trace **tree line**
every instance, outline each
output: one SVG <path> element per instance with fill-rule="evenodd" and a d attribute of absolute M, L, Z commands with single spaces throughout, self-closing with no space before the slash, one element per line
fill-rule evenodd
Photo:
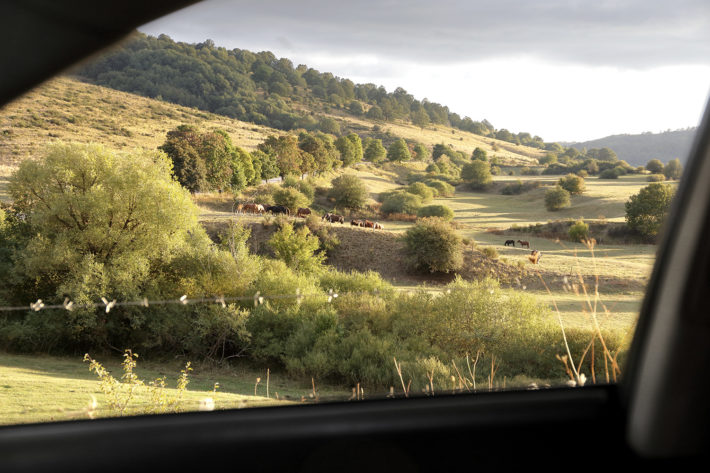
<path fill-rule="evenodd" d="M 166 35 L 154 37 L 137 32 L 130 41 L 78 70 L 79 76 L 103 86 L 204 110 L 242 120 L 285 130 L 300 129 L 332 133 L 332 119 L 302 111 L 294 103 L 306 105 L 312 110 L 318 106 L 324 111 L 334 108 L 356 116 L 363 116 L 378 121 L 405 120 L 422 127 L 432 124 L 451 126 L 461 130 L 510 142 L 540 148 L 548 146 L 541 137 L 524 132 L 514 133 L 506 129 L 496 129 L 488 120 L 476 121 L 450 111 L 448 107 L 425 99 L 419 100 L 400 87 L 391 92 L 372 83 L 360 84 L 302 65 L 295 66 L 288 58 L 278 58 L 269 51 L 254 53 L 246 50 L 218 47 L 210 40 L 195 44 L 176 42 Z"/>

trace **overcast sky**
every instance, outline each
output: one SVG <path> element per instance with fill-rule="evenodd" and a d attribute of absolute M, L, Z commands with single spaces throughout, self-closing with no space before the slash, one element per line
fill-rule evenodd
<path fill-rule="evenodd" d="M 389 92 L 400 86 L 419 99 L 425 98 L 449 106 L 450 110 L 476 120 L 489 119 L 496 127 L 540 135 L 547 141 L 580 141 L 620 133 L 655 132 L 698 124 L 710 89 L 710 2 L 703 0 L 564 1 L 560 0 L 432 0 L 428 1 L 380 0 L 263 0 L 256 2 L 208 0 L 138 28 L 150 35 L 167 34 L 175 40 L 193 43 L 211 39 L 219 46 L 257 51 L 270 50 L 277 56 L 361 83 L 369 82 L 385 86 Z"/>

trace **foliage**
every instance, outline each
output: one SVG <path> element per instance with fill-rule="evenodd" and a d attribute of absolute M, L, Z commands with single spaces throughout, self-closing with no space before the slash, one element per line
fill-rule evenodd
<path fill-rule="evenodd" d="M 387 151 L 382 144 L 382 141 L 378 139 L 374 139 L 368 143 L 364 153 L 364 159 L 371 162 L 376 163 L 380 163 L 384 161 L 387 154 Z"/>
<path fill-rule="evenodd" d="M 555 211 L 570 206 L 570 193 L 566 190 L 558 185 L 554 188 L 548 190 L 545 194 L 545 206 L 548 211 Z"/>
<path fill-rule="evenodd" d="M 663 169 L 663 173 L 667 179 L 671 180 L 676 180 L 681 178 L 683 170 L 682 166 L 679 160 L 677 159 L 672 160 L 667 163 Z"/>
<path fill-rule="evenodd" d="M 647 177 L 647 181 L 650 182 L 662 182 L 666 180 L 666 178 L 664 174 L 652 174 Z"/>
<path fill-rule="evenodd" d="M 410 153 L 405 141 L 400 138 L 391 144 L 387 152 L 387 159 L 390 161 L 407 161 L 411 159 Z"/>
<path fill-rule="evenodd" d="M 344 166 L 349 166 L 361 161 L 363 157 L 362 143 L 360 137 L 355 133 L 351 133 L 345 136 L 342 136 L 335 141 L 335 145 L 340 153 L 340 159 L 343 163 Z"/>
<path fill-rule="evenodd" d="M 618 170 L 617 168 L 610 168 L 612 169 L 607 169 L 601 172 L 598 177 L 601 179 L 618 179 L 621 174 Z"/>
<path fill-rule="evenodd" d="M 353 209 L 359 209 L 363 207 L 368 197 L 368 192 L 366 187 L 360 178 L 353 174 L 344 174 L 333 180 L 331 189 L 328 194 L 334 200 L 336 207 L 341 207 Z"/>
<path fill-rule="evenodd" d="M 653 183 L 640 190 L 638 194 L 632 196 L 625 205 L 626 211 L 626 222 L 629 227 L 644 236 L 652 236 L 657 235 L 661 228 L 671 203 L 674 192 L 670 185 L 658 183 Z"/>
<path fill-rule="evenodd" d="M 470 185 L 471 189 L 483 189 L 489 186 L 492 182 L 492 177 L 490 169 L 490 165 L 488 162 L 476 160 L 472 162 L 465 164 L 461 170 L 461 178 Z"/>
<path fill-rule="evenodd" d="M 437 218 L 423 218 L 407 231 L 404 238 L 406 253 L 414 270 L 434 272 L 449 272 L 459 269 L 463 263 L 461 238 L 445 219 Z"/>
<path fill-rule="evenodd" d="M 422 200 L 420 196 L 412 194 L 408 192 L 401 191 L 398 191 L 387 194 L 384 198 L 381 209 L 382 213 L 387 214 L 406 214 L 415 215 L 418 211 L 422 204 Z"/>
<path fill-rule="evenodd" d="M 426 185 L 436 190 L 439 197 L 453 197 L 455 192 L 455 188 L 450 184 L 446 182 L 436 179 L 426 179 L 424 182 Z"/>
<path fill-rule="evenodd" d="M 287 266 L 297 271 L 308 273 L 318 272 L 322 270 L 324 261 L 326 257 L 324 253 L 318 251 L 320 247 L 320 242 L 317 237 L 313 236 L 307 227 L 302 227 L 294 231 L 294 227 L 290 224 L 286 224 L 273 234 L 268 243 L 273 250 L 277 258 L 285 262 Z"/>
<path fill-rule="evenodd" d="M 573 174 L 569 174 L 558 181 L 558 185 L 569 192 L 572 195 L 580 195 L 584 192 L 585 188 L 584 178 Z"/>
<path fill-rule="evenodd" d="M 653 174 L 663 173 L 664 167 L 663 163 L 658 159 L 653 159 L 648 161 L 645 168 L 650 172 Z"/>
<path fill-rule="evenodd" d="M 587 239 L 589 236 L 589 225 L 582 220 L 579 220 L 570 226 L 568 233 L 570 240 L 577 242 Z"/>
<path fill-rule="evenodd" d="M 499 255 L 497 251 L 494 247 L 486 246 L 488 247 L 484 247 L 481 251 L 487 258 L 492 259 L 498 259 Z"/>
<path fill-rule="evenodd" d="M 423 202 L 427 202 L 431 200 L 434 196 L 434 190 L 425 184 L 421 182 L 416 182 L 411 184 L 405 188 L 406 192 L 420 196 Z"/>
<path fill-rule="evenodd" d="M 427 206 L 421 207 L 417 213 L 417 216 L 421 218 L 430 217 L 439 217 L 447 221 L 451 221 L 454 217 L 454 213 L 452 209 L 447 206 L 443 205 L 431 205 Z"/>
<path fill-rule="evenodd" d="M 295 213 L 298 208 L 307 207 L 311 201 L 307 196 L 294 188 L 290 187 L 283 187 L 275 191 L 273 195 L 275 205 L 281 205 L 287 207 L 291 213 Z"/>
<path fill-rule="evenodd" d="M 421 161 L 425 161 L 430 158 L 430 153 L 428 149 L 423 145 L 420 143 L 418 143 L 414 146 L 413 151 L 414 155 L 414 159 Z"/>
<path fill-rule="evenodd" d="M 487 152 L 483 149 L 479 147 L 476 147 L 473 152 L 471 158 L 473 160 L 488 161 Z"/>

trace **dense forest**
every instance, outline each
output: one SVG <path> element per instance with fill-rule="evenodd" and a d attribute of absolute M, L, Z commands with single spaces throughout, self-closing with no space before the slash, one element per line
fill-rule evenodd
<path fill-rule="evenodd" d="M 422 127 L 432 124 L 440 124 L 518 144 L 539 148 L 547 148 L 542 138 L 524 132 L 514 133 L 506 129 L 497 129 L 488 120 L 476 121 L 451 112 L 447 106 L 415 98 L 400 87 L 391 92 L 372 83 L 361 84 L 301 65 L 295 67 L 289 59 L 276 57 L 269 51 L 256 53 L 238 49 L 229 50 L 217 46 L 210 40 L 195 44 L 176 42 L 166 35 L 155 37 L 137 33 L 135 37 L 110 53 L 79 69 L 76 73 L 79 77 L 103 86 L 204 110 L 238 119 L 285 130 L 300 129 L 332 133 L 332 120 L 317 114 L 317 110 L 327 112 L 333 109 L 378 121 L 405 120 Z"/>
<path fill-rule="evenodd" d="M 620 158 L 633 165 L 643 165 L 650 159 L 659 159 L 664 162 L 677 158 L 682 162 L 686 162 L 697 128 L 693 127 L 685 129 L 671 130 L 660 133 L 625 134 L 615 135 L 581 143 L 566 143 L 567 146 L 571 146 L 579 150 L 606 147 L 612 148 Z"/>

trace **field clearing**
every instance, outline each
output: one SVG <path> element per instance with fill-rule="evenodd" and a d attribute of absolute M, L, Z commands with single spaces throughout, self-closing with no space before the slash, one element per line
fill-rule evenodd
<path fill-rule="evenodd" d="M 19 355 L 0 353 L 0 425 L 88 418 L 85 410 L 93 395 L 98 402 L 97 417 L 109 416 L 105 395 L 101 392 L 98 378 L 88 370 L 88 363 L 83 362 L 81 357 L 56 357 L 44 355 Z M 249 368 L 212 368 L 195 364 L 189 376 L 190 382 L 183 398 L 184 410 L 198 410 L 201 399 L 212 398 L 216 409 L 240 408 L 278 405 L 301 401 L 302 396 L 308 399 L 312 389 L 310 381 L 297 382 L 282 375 L 271 373 L 269 390 L 270 398 L 266 398 L 266 369 L 259 371 Z M 180 371 L 185 366 L 173 361 L 165 363 L 148 362 L 139 357 L 136 373 L 140 379 L 147 382 L 162 376 L 167 376 L 167 385 L 174 387 Z M 93 356 L 106 367 L 118 379 L 122 373 L 119 359 L 104 356 Z M 349 392 L 326 386 L 321 386 L 316 379 L 316 389 L 319 396 L 346 398 Z M 141 388 L 136 398 L 136 405 L 146 406 L 151 402 L 146 388 Z M 167 396 L 172 397 L 177 391 L 173 389 L 166 389 Z M 261 380 L 254 395 L 257 376 Z M 217 392 L 213 392 L 215 382 L 220 383 Z M 274 399 L 277 392 L 280 399 Z"/>
<path fill-rule="evenodd" d="M 219 128 L 227 132 L 235 145 L 251 151 L 270 134 L 281 135 L 282 131 L 190 108 L 86 83 L 67 77 L 58 77 L 44 83 L 20 98 L 0 109 L 0 165 L 15 166 L 24 159 L 36 157 L 46 143 L 57 140 L 84 142 L 97 142 L 114 149 L 126 150 L 138 147 L 154 150 L 165 141 L 166 133 L 182 124 L 193 124 L 204 130 Z"/>

